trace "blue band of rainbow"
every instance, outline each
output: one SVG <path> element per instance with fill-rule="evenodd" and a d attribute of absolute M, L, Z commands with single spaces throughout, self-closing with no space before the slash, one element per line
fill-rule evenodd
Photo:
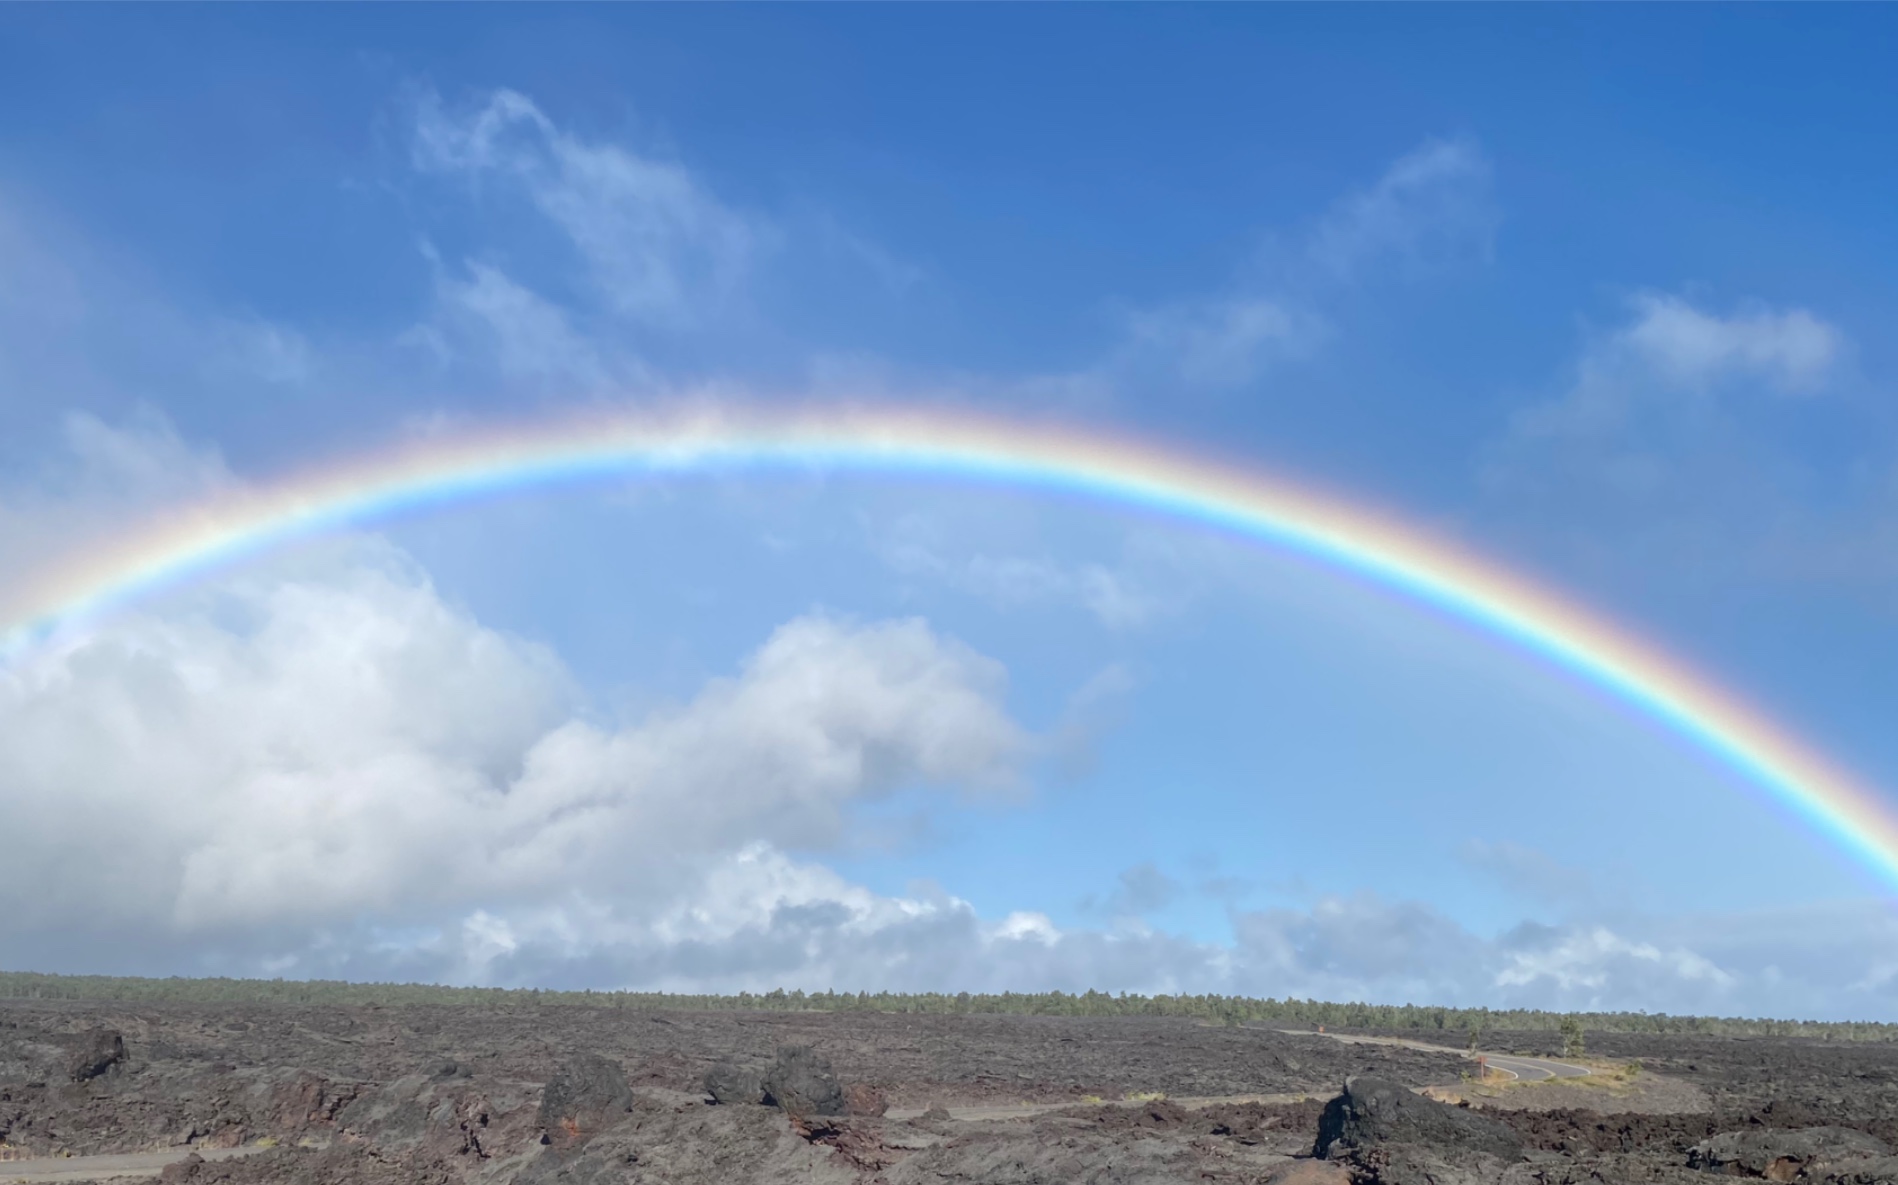
<path fill-rule="evenodd" d="M 1647 642 L 1514 573 L 1382 514 L 1234 466 L 1124 438 L 956 412 L 837 408 L 781 413 L 725 409 L 661 416 L 609 415 L 435 439 L 325 467 L 270 485 L 232 492 L 12 580 L 0 594 L 0 636 L 14 646 L 302 536 L 372 522 L 406 511 L 539 485 L 643 474 L 778 470 L 914 474 L 1060 491 L 1199 523 L 1309 557 L 1457 617 L 1592 684 L 1662 724 L 1769 794 L 1793 814 L 1898 889 L 1898 820 L 1883 799 L 1741 701 Z"/>

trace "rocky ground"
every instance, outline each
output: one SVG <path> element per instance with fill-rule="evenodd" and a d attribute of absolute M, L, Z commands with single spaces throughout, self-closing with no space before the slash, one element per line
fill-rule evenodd
<path fill-rule="evenodd" d="M 1858 1185 L 1898 1180 L 1898 1047 L 1801 1041 L 1589 1035 L 1594 1080 L 1497 1088 L 1468 1080 L 1469 1063 L 1456 1054 L 1178 1020 L 912 1016 L 872 1013 L 696 1013 L 547 1008 L 114 1005 L 0 1001 L 0 1184 L 29 1158 L 169 1152 L 162 1180 L 198 1182 L 367 1183 L 634 1182 L 991 1183 L 1332 1182 L 1697 1182 L 1718 1175 Z M 1497 1051 L 1549 1055 L 1553 1035 L 1499 1034 Z"/>

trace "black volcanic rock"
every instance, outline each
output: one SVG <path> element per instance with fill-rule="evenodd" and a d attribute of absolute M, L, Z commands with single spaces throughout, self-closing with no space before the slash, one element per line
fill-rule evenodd
<path fill-rule="evenodd" d="M 763 1076 L 762 1084 L 767 1102 L 796 1117 L 815 1115 L 842 1115 L 846 1109 L 844 1091 L 828 1060 L 808 1046 L 787 1046 L 779 1049 L 776 1062 Z"/>
<path fill-rule="evenodd" d="M 1423 1097 L 1395 1081 L 1363 1074 L 1346 1080 L 1343 1092 L 1328 1103 L 1320 1119 L 1315 1155 L 1334 1160 L 1350 1152 L 1390 1144 L 1418 1145 L 1446 1155 L 1480 1153 L 1512 1160 L 1520 1156 L 1521 1140 L 1509 1127 L 1476 1112 Z"/>
<path fill-rule="evenodd" d="M 68 1064 L 69 1074 L 73 1082 L 84 1082 L 99 1077 L 124 1060 L 125 1048 L 122 1035 L 116 1030 L 108 1028 L 95 1028 L 81 1035 Z"/>

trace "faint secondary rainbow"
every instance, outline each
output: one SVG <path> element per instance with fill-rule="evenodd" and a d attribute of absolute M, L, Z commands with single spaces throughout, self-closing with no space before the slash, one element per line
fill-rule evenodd
<path fill-rule="evenodd" d="M 792 413 L 705 411 L 662 417 L 599 417 L 428 440 L 224 495 L 8 582 L 0 594 L 0 653 L 13 651 L 155 592 L 297 538 L 435 505 L 535 486 L 626 476 L 757 471 L 858 472 L 921 475 L 1067 493 L 1199 523 L 1288 550 L 1404 594 L 1543 658 L 1653 718 L 1740 774 L 1898 889 L 1898 816 L 1876 794 L 1734 696 L 1645 641 L 1518 575 L 1389 517 L 1234 466 L 1138 441 L 1055 426 L 985 418 L 968 413 L 827 409 Z"/>

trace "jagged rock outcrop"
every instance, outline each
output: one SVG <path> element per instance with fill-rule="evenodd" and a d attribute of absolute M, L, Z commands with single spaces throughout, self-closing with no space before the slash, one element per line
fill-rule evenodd
<path fill-rule="evenodd" d="M 1891 1149 L 1883 1141 L 1854 1129 L 1832 1126 L 1797 1129 L 1760 1128 L 1719 1134 L 1695 1146 L 1689 1153 L 1689 1166 L 1716 1173 L 1785 1182 L 1791 1182 L 1803 1172 L 1813 1177 L 1816 1169 L 1840 1162 L 1863 1161 L 1890 1156 Z"/>
<path fill-rule="evenodd" d="M 548 1142 L 557 1148 L 578 1144 L 616 1122 L 628 1112 L 633 1102 L 633 1094 L 620 1064 L 598 1055 L 585 1054 L 561 1065 L 544 1088 L 539 1113 L 539 1125 Z"/>
<path fill-rule="evenodd" d="M 720 1062 L 707 1071 L 702 1081 L 706 1093 L 715 1103 L 723 1105 L 760 1104 L 765 1100 L 759 1073 L 728 1062 Z"/>

